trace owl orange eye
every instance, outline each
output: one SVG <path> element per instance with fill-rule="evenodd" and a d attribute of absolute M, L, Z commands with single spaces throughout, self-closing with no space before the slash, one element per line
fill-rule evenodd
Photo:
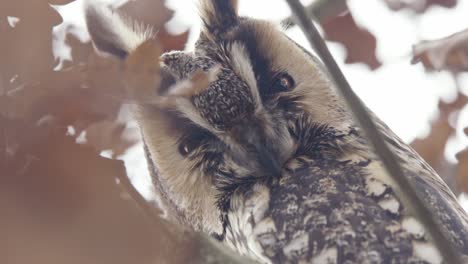
<path fill-rule="evenodd" d="M 280 73 L 276 75 L 273 83 L 272 92 L 284 92 L 292 90 L 295 86 L 295 84 L 294 80 L 289 74 L 285 73 Z"/>

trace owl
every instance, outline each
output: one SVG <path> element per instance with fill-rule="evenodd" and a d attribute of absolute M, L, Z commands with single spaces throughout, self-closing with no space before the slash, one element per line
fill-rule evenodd
<path fill-rule="evenodd" d="M 135 113 L 144 142 L 145 151 L 156 192 L 169 220 L 197 231 L 205 232 L 240 254 L 248 256 L 262 263 L 443 263 L 442 258 L 433 241 L 411 209 L 411 203 L 398 196 L 398 187 L 385 170 L 339 95 L 319 60 L 283 33 L 274 23 L 238 15 L 236 0 L 202 0 L 199 5 L 203 28 L 193 50 L 164 53 L 160 59 L 160 84 L 155 85 L 153 97 L 168 95 L 180 83 L 190 79 L 198 72 L 211 72 L 216 68 L 216 74 L 204 88 L 187 96 L 175 97 L 171 109 L 145 104 L 136 104 Z M 448 187 L 426 162 L 376 117 L 372 115 L 387 144 L 396 155 L 407 177 L 441 224 L 441 228 L 455 248 L 464 256 L 468 256 L 468 217 Z M 123 60 L 152 34 L 115 12 L 88 2 L 86 9 L 87 25 L 95 48 Z"/>

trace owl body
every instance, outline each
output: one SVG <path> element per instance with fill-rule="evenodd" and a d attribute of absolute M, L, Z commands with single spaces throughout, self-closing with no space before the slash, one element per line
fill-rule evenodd
<path fill-rule="evenodd" d="M 353 120 L 349 111 L 315 58 L 269 22 L 237 16 L 236 1 L 205 0 L 199 5 L 204 28 L 193 52 L 168 52 L 161 57 L 161 83 L 155 86 L 154 97 L 171 98 L 173 103 L 168 109 L 157 105 L 140 104 L 136 107 L 135 114 L 140 126 L 153 183 L 168 218 L 192 229 L 205 232 L 239 252 L 263 263 L 441 263 L 442 259 L 433 242 L 411 210 L 411 202 L 397 196 L 398 187 L 388 175 Z M 427 164 L 380 121 L 373 117 L 388 144 L 398 157 L 404 172 L 439 220 L 442 229 L 462 255 L 468 255 L 468 217 L 446 185 Z M 146 41 L 148 34 L 119 28 L 124 25 L 119 16 L 89 3 L 86 10 L 88 27 L 96 48 L 124 59 L 141 43 Z M 175 95 L 177 84 L 189 80 L 199 71 L 210 72 L 215 67 L 217 74 L 205 89 L 195 92 L 188 97 Z"/>

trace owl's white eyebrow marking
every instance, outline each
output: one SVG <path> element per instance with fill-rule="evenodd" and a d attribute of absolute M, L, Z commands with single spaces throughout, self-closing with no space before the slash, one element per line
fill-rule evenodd
<path fill-rule="evenodd" d="M 238 42 L 234 42 L 231 46 L 230 53 L 230 58 L 234 72 L 238 75 L 239 78 L 246 82 L 249 87 L 256 106 L 256 110 L 262 109 L 262 103 L 255 76 L 251 62 L 246 50 L 245 46 Z"/>

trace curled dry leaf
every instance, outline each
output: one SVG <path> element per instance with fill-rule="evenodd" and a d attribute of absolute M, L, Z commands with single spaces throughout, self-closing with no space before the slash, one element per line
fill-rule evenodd
<path fill-rule="evenodd" d="M 163 96 L 159 96 L 154 99 L 154 103 L 161 108 L 168 108 L 168 109 L 177 107 L 176 102 L 178 98 L 183 99 L 190 99 L 191 97 L 201 93 L 208 88 L 210 83 L 215 80 L 220 70 L 220 66 L 214 66 L 206 72 L 200 69 L 196 71 L 187 79 L 183 81 L 179 82 L 172 86 L 168 88 L 167 94 Z"/>
<path fill-rule="evenodd" d="M 167 87 L 160 87 L 160 72 L 159 60 L 162 50 L 161 46 L 154 40 L 149 39 L 139 46 L 132 52 L 128 56 L 124 63 L 124 71 L 123 73 L 125 86 L 130 100 L 134 100 L 140 103 L 150 103 L 161 108 L 175 108 L 176 98 L 189 98 L 198 94 L 208 87 L 210 83 L 215 79 L 220 69 L 218 66 L 213 67 L 207 72 L 200 70 L 195 71 L 187 80 L 180 81 L 172 86 L 167 88 L 167 92 L 162 96 L 159 92 Z"/>
<path fill-rule="evenodd" d="M 186 97 L 188 98 L 199 94 L 209 87 L 210 83 L 215 80 L 220 70 L 220 66 L 213 66 L 208 72 L 204 72 L 204 71 L 200 69 L 196 71 L 185 81 L 179 83 L 169 88 L 168 95 L 178 97 Z"/>
<path fill-rule="evenodd" d="M 325 32 L 325 36 L 327 40 L 339 42 L 344 45 L 347 51 L 347 56 L 344 62 L 349 64 L 354 63 L 365 63 L 373 70 L 381 66 L 381 64 L 378 60 L 375 54 L 376 50 L 377 42 L 376 38 L 367 30 L 357 25 L 351 13 L 348 11 L 343 14 L 330 19 L 323 20 L 322 25 Z"/>
<path fill-rule="evenodd" d="M 421 13 L 425 11 L 432 5 L 436 5 L 443 6 L 449 8 L 453 7 L 457 4 L 457 0 L 385 0 L 386 3 L 389 8 L 396 11 L 404 8 L 408 8 L 412 10 L 417 13 Z"/>
<path fill-rule="evenodd" d="M 468 71 L 468 29 L 443 38 L 436 40 L 421 42 L 413 46 L 413 56 L 412 63 L 422 62 L 425 68 L 430 71 L 433 70 L 449 70 L 455 72 Z"/>
<path fill-rule="evenodd" d="M 72 61 L 64 61 L 65 66 L 62 66 L 66 68 L 68 66 L 87 63 L 90 57 L 94 52 L 93 46 L 91 42 L 83 42 L 72 33 L 70 33 L 74 26 L 70 26 L 65 30 L 69 32 L 66 35 L 65 44 L 71 48 L 71 57 Z"/>
<path fill-rule="evenodd" d="M 106 120 L 92 124 L 86 130 L 86 143 L 91 146 L 97 151 L 110 150 L 112 151 L 112 157 L 117 157 L 121 155 L 128 149 L 137 143 L 139 141 L 136 137 L 134 138 L 126 137 L 124 133 L 126 129 L 126 125 L 110 120 Z M 133 135 L 137 134 L 136 131 L 133 131 Z"/>
<path fill-rule="evenodd" d="M 0 163 L 1 174 L 0 181 L 0 228 L 3 240 L 8 242 L 0 248 L 0 263 L 18 264 L 23 263 L 67 263 L 71 264 L 86 263 L 120 264 L 133 263 L 161 263 L 165 261 L 172 263 L 187 263 L 190 252 L 187 248 L 179 254 L 170 253 L 180 244 L 168 230 L 167 225 L 157 219 L 149 219 L 135 203 L 134 199 L 122 199 L 129 196 L 121 183 L 117 184 L 116 178 L 126 179 L 125 168 L 123 162 L 100 157 L 98 152 L 88 146 L 76 144 L 74 138 L 59 131 L 53 131 L 48 127 L 37 127 L 32 124 L 17 125 L 8 123 L 29 137 L 42 135 L 29 144 L 21 144 L 19 151 L 24 154 L 24 158 L 20 158 L 19 152 L 14 159 L 4 164 Z"/>
<path fill-rule="evenodd" d="M 189 30 L 185 31 L 178 35 L 174 35 L 169 33 L 164 29 L 158 31 L 157 36 L 163 47 L 165 52 L 167 51 L 174 50 L 184 50 L 186 44 L 189 36 Z"/>
<path fill-rule="evenodd" d="M 154 96 L 156 91 L 155 91 L 160 82 L 160 77 L 159 70 L 160 72 L 159 60 L 162 50 L 161 45 L 153 39 L 149 39 L 141 44 L 133 51 L 129 54 L 124 63 L 123 73 L 125 86 L 130 98 L 135 99 L 139 101 L 143 101 L 149 97 Z"/>
<path fill-rule="evenodd" d="M 165 6 L 164 1 L 148 0 L 130 0 L 118 8 L 131 17 L 138 18 L 138 20 L 147 25 L 150 25 L 157 33 L 157 37 L 163 48 L 164 52 L 172 50 L 183 50 L 188 39 L 189 34 L 188 30 L 178 35 L 174 35 L 170 33 L 165 29 L 164 24 L 173 17 L 174 12 Z M 158 15 L 155 15 L 154 10 L 158 10 Z"/>
<path fill-rule="evenodd" d="M 123 5 L 119 7 L 119 10 L 130 17 L 136 18 L 140 21 L 144 23 L 153 27 L 158 30 L 168 21 L 172 18 L 174 12 L 165 6 L 165 1 L 157 0 L 127 0 Z M 155 10 L 157 11 L 157 15 L 155 14 Z"/>
<path fill-rule="evenodd" d="M 94 89 L 110 96 L 114 96 L 121 100 L 125 97 L 125 88 L 121 75 L 123 66 L 120 60 L 116 58 L 112 57 L 103 57 L 93 53 L 90 57 L 87 64 L 81 66 L 82 71 L 84 72 L 85 76 L 84 84 L 86 88 L 90 89 Z"/>
<path fill-rule="evenodd" d="M 19 0 L 15 1 L 7 0 L 2 0 L 0 3 L 0 30 L 1 34 L 0 49 L 0 74 L 4 80 L 5 89 L 10 90 L 26 83 L 35 81 L 54 68 L 55 61 L 52 52 L 52 28 L 62 22 L 60 15 L 49 5 L 48 1 L 37 1 Z"/>
<path fill-rule="evenodd" d="M 449 103 L 439 102 L 439 117 L 431 123 L 431 129 L 429 135 L 422 139 L 417 139 L 412 142 L 411 145 L 424 159 L 427 162 L 434 168 L 455 193 L 459 193 L 459 189 L 457 185 L 456 172 L 455 165 L 446 160 L 445 155 L 445 147 L 449 139 L 455 134 L 455 130 L 450 123 L 450 117 L 454 114 L 457 114 L 468 102 L 468 97 L 460 93 L 459 93 L 455 101 Z M 459 116 L 455 115 L 456 120 Z"/>

